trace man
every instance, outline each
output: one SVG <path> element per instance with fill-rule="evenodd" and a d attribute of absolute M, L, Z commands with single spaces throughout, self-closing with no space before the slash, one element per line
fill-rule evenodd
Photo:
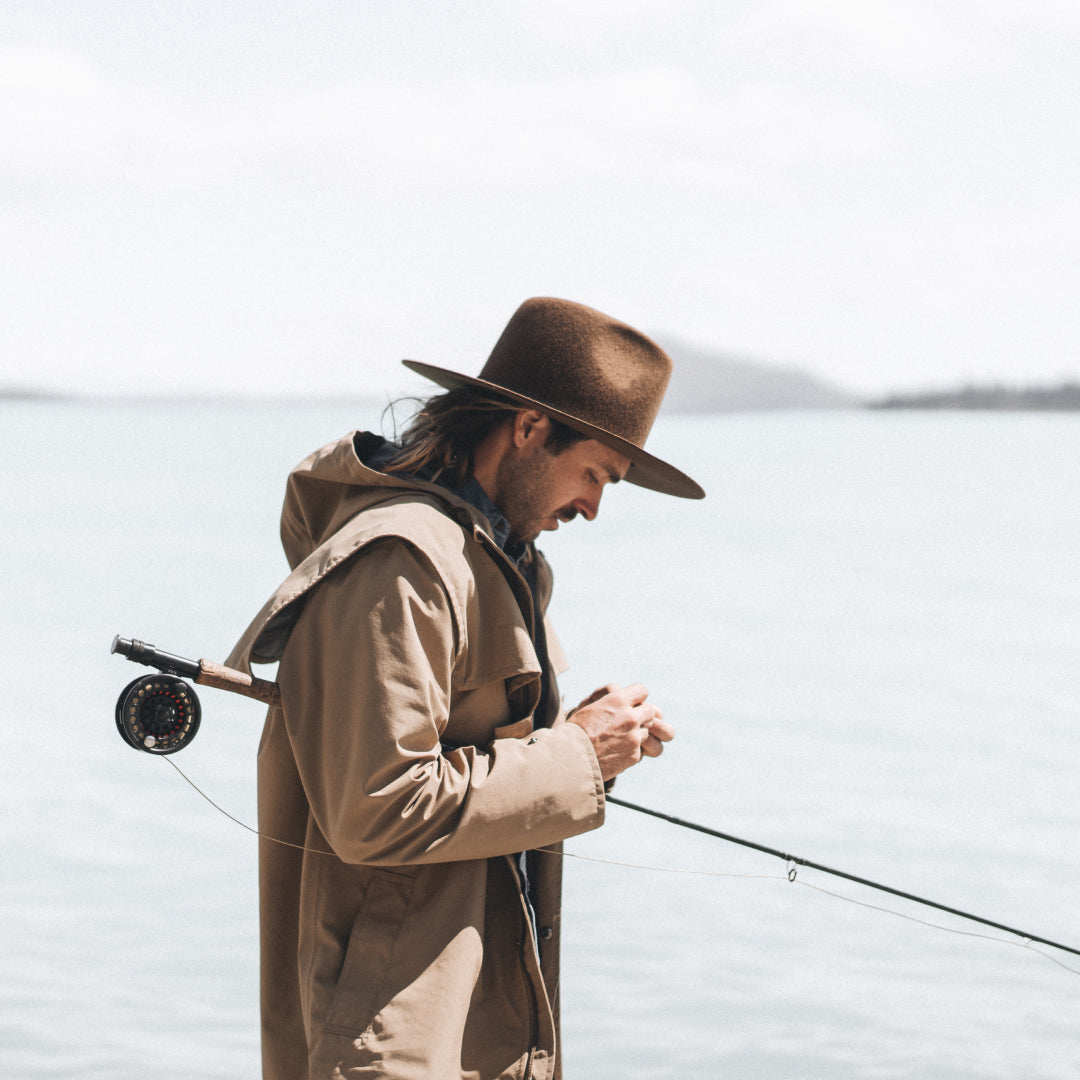
<path fill-rule="evenodd" d="M 682 497 L 703 497 L 695 481 L 642 449 L 669 380 L 671 361 L 653 342 L 621 322 L 569 301 L 538 297 L 523 304 L 510 321 L 477 379 L 410 360 L 404 363 L 449 391 L 424 406 L 398 445 L 357 432 L 309 456 L 289 477 L 281 535 L 293 571 L 252 624 L 227 662 L 250 672 L 250 663 L 280 661 L 281 706 L 270 709 L 259 753 L 260 879 L 264 1077 L 272 1080 L 386 1077 L 429 1080 L 557 1077 L 560 841 L 603 824 L 605 784 L 645 756 L 656 757 L 674 733 L 642 686 L 604 687 L 566 716 L 554 682 L 563 658 L 545 617 L 552 575 L 532 541 L 578 515 L 595 518 L 605 486 L 624 480 Z"/>

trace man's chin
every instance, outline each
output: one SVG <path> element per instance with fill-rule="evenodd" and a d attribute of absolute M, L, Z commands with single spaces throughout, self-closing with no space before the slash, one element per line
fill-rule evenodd
<path fill-rule="evenodd" d="M 558 527 L 558 519 L 552 518 L 525 526 L 522 530 L 513 530 L 508 539 L 508 546 L 513 546 L 519 543 L 530 543 L 535 541 L 542 531 L 555 531 Z"/>

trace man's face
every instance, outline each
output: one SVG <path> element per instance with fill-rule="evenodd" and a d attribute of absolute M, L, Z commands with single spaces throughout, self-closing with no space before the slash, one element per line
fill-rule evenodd
<path fill-rule="evenodd" d="M 493 498 L 510 525 L 510 543 L 535 540 L 540 531 L 557 529 L 560 522 L 567 522 L 580 514 L 590 521 L 596 517 L 604 485 L 617 482 L 624 477 L 630 465 L 627 457 L 595 440 L 581 440 L 556 454 L 545 446 L 551 423 L 545 417 L 514 444 L 499 464 Z"/>

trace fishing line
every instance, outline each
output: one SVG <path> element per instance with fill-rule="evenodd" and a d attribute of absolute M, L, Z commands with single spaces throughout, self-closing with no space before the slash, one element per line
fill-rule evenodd
<path fill-rule="evenodd" d="M 703 826 L 633 804 L 608 794 L 605 798 L 608 802 L 779 857 L 788 862 L 789 868 L 786 878 L 790 883 L 804 886 L 844 902 L 887 914 L 948 933 L 981 939 L 1026 950 L 1043 957 L 1073 974 L 1080 975 L 1080 970 L 1071 967 L 1040 949 L 1034 948 L 1032 941 L 1073 953 L 1079 953 L 1075 949 L 1038 937 L 901 892 L 749 841 L 742 840 Z M 1023 940 L 1017 941 L 945 926 L 837 893 L 797 877 L 796 866 L 802 866 L 828 873 L 1014 934 Z M 655 866 L 583 855 L 565 851 L 557 852 L 549 848 L 540 848 L 536 850 L 584 861 L 654 872 L 697 876 L 768 880 L 783 880 L 784 876 L 775 874 L 742 874 L 720 871 Z M 240 820 L 213 800 L 169 757 L 162 757 L 189 786 L 222 815 L 260 839 L 305 852 L 326 856 L 334 853 L 282 840 L 264 833 Z"/>
<path fill-rule="evenodd" d="M 1080 969 L 1073 968 L 1041 949 L 1036 948 L 1031 944 L 1032 938 L 1016 941 L 972 931 L 966 931 L 932 922 L 878 905 L 874 905 L 837 893 L 801 879 L 796 879 L 794 883 L 857 906 L 889 914 L 914 923 L 956 935 L 980 939 L 1032 952 L 1048 960 L 1072 974 L 1080 975 Z"/>
<path fill-rule="evenodd" d="M 163 761 L 170 765 L 203 799 L 227 818 L 250 833 L 261 839 L 309 853 L 324 855 L 330 855 L 332 852 L 309 848 L 303 845 L 282 840 L 264 833 L 237 818 L 223 808 L 212 799 L 168 757 L 162 757 Z"/>
<path fill-rule="evenodd" d="M 608 802 L 711 836 L 783 859 L 789 864 L 788 879 L 796 882 L 797 867 L 802 866 L 822 872 L 984 925 L 1012 934 L 1026 941 L 1034 941 L 1079 956 L 1080 950 L 1028 932 L 1024 931 L 885 885 L 785 852 L 734 836 L 608 795 Z"/>
<path fill-rule="evenodd" d="M 980 939 L 1020 949 L 1037 954 L 1075 975 L 1080 975 L 1080 969 L 1072 968 L 1045 951 L 1034 947 L 1029 940 L 1016 941 L 981 933 L 966 931 L 932 922 L 882 906 L 870 904 L 830 890 L 798 878 L 788 876 L 786 880 L 793 884 L 803 886 L 846 903 L 891 915 L 907 921 L 955 935 Z M 561 854 L 565 857 L 607 865 L 664 873 L 672 873 L 711 877 L 756 879 L 782 881 L 786 877 L 776 874 L 737 874 L 728 872 L 678 868 L 662 867 L 602 858 L 564 851 L 560 853 L 550 849 L 541 848 L 551 854 Z"/>

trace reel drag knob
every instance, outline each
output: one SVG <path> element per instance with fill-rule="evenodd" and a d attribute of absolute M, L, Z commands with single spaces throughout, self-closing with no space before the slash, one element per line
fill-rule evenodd
<path fill-rule="evenodd" d="M 171 754 L 185 746 L 197 733 L 201 717 L 201 707 L 193 688 L 180 678 L 166 673 L 135 679 L 121 693 L 116 706 L 116 725 L 121 736 L 128 745 L 140 751 L 157 754 Z"/>

